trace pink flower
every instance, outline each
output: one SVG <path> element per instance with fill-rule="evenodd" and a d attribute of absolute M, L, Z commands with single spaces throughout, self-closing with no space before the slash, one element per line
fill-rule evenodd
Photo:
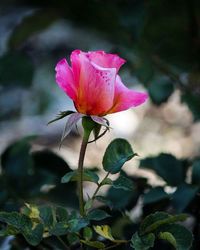
<path fill-rule="evenodd" d="M 108 54 L 103 51 L 83 52 L 79 50 L 74 50 L 71 55 L 71 68 L 65 58 L 59 61 L 56 67 L 56 81 L 63 91 L 72 99 L 77 110 L 80 113 L 88 115 L 104 116 L 104 115 L 121 111 L 140 105 L 145 102 L 148 96 L 147 94 L 134 91 L 129 89 L 123 84 L 118 72 L 120 68 L 125 62 L 125 60 L 114 54 Z"/>

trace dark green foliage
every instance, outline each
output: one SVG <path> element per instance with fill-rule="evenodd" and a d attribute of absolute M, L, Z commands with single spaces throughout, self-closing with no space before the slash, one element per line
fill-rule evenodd
<path fill-rule="evenodd" d="M 200 106 L 199 93 L 195 94 L 196 93 L 190 93 L 190 92 L 186 90 L 185 94 L 184 92 L 181 98 L 184 103 L 186 103 L 193 114 L 195 121 L 199 120 L 200 118 Z"/>
<path fill-rule="evenodd" d="M 146 193 L 145 193 L 143 197 L 144 201 L 144 205 L 151 203 L 158 202 L 165 199 L 169 199 L 169 195 L 163 190 L 163 187 L 156 187 L 151 189 Z"/>
<path fill-rule="evenodd" d="M 133 236 L 131 240 L 131 246 L 136 250 L 141 250 L 145 249 L 145 250 L 149 249 L 154 246 L 154 242 L 156 238 L 168 241 L 175 249 L 180 250 L 189 250 L 192 244 L 192 236 L 191 232 L 182 226 L 175 223 L 177 222 L 185 220 L 186 216 L 182 214 L 176 216 L 172 216 L 166 213 L 161 212 L 157 212 L 146 217 L 142 222 L 140 226 L 139 232 L 136 232 Z"/>
<path fill-rule="evenodd" d="M 11 52 L 1 57 L 0 58 L 0 85 L 2 85 L 7 88 L 10 87 L 17 87 L 15 86 L 21 87 L 25 87 L 27 88 L 31 86 L 33 74 L 34 72 L 34 67 L 31 61 L 30 56 L 29 58 L 26 54 Z"/>
<path fill-rule="evenodd" d="M 83 235 L 84 239 L 88 241 L 92 239 L 93 233 L 92 229 L 89 227 L 85 227 L 83 231 Z"/>
<path fill-rule="evenodd" d="M 151 83 L 149 84 L 148 89 L 149 94 L 153 102 L 154 103 L 158 105 L 162 104 L 162 103 L 167 101 L 171 94 L 173 93 L 174 89 L 173 83 L 168 79 L 162 78 L 164 79 L 155 78 L 157 79 L 153 79 Z"/>
<path fill-rule="evenodd" d="M 166 240 L 171 244 L 173 245 L 175 249 L 180 250 L 186 250 L 191 248 L 193 238 L 191 232 L 182 226 L 178 224 L 170 224 L 162 226 L 159 230 L 159 236 L 157 236 L 161 239 Z"/>
<path fill-rule="evenodd" d="M 22 214 L 20 214 L 16 212 L 9 213 L 5 212 L 0 212 L 0 222 L 3 222 L 12 227 L 14 228 L 10 231 L 8 229 L 5 233 L 5 235 L 13 234 L 13 230 L 15 230 L 15 234 L 20 233 L 24 236 L 28 243 L 34 246 L 38 245 L 42 239 L 43 235 L 44 228 L 42 224 L 40 223 L 39 223 L 35 226 L 34 227 L 33 223 L 30 218 Z"/>
<path fill-rule="evenodd" d="M 41 219 L 42 220 L 45 227 L 50 228 L 53 226 L 54 222 L 54 211 L 52 207 L 44 206 L 43 206 L 39 208 L 39 215 Z"/>
<path fill-rule="evenodd" d="M 117 189 L 113 187 L 111 187 L 108 192 L 106 197 L 109 202 L 108 204 L 110 204 L 113 208 L 118 209 L 124 209 L 129 204 L 136 194 L 134 192 L 125 190 L 123 189 Z M 120 196 L 120 200 L 119 198 Z"/>
<path fill-rule="evenodd" d="M 31 147 L 31 142 L 35 137 L 27 137 L 13 144 L 6 149 L 1 156 L 2 172 L 0 176 L 1 184 L 1 192 L 0 207 L 7 209 L 17 209 L 19 205 L 22 205 L 21 199 L 28 201 L 31 200 L 40 198 L 51 202 L 56 202 L 59 204 L 63 204 L 62 196 L 68 194 L 68 200 L 64 202 L 75 206 L 76 196 L 75 190 L 77 185 L 73 183 L 65 185 L 63 190 L 63 184 L 60 184 L 60 177 L 70 170 L 70 169 L 66 162 L 52 152 L 48 151 L 43 151 L 31 153 L 30 151 Z M 44 193 L 41 189 L 44 184 L 50 187 L 48 191 Z M 52 186 L 57 185 L 53 189 Z"/>
<path fill-rule="evenodd" d="M 200 186 L 200 160 L 197 160 L 196 162 L 195 160 L 192 166 L 192 184 L 195 184 Z"/>
<path fill-rule="evenodd" d="M 112 185 L 114 188 L 118 189 L 122 189 L 126 191 L 133 191 L 134 188 L 132 180 L 129 180 L 131 179 L 126 177 L 122 174 L 121 174 L 118 179 L 113 182 Z"/>
<path fill-rule="evenodd" d="M 99 179 L 98 175 L 93 171 L 87 169 L 85 170 L 84 171 L 83 177 L 84 181 L 86 181 L 93 182 L 97 184 Z M 61 182 L 63 183 L 67 183 L 71 181 L 77 181 L 78 177 L 78 171 L 72 171 L 68 173 L 62 177 Z"/>
<path fill-rule="evenodd" d="M 177 160 L 174 156 L 167 154 L 162 153 L 158 156 L 144 159 L 140 162 L 140 166 L 141 168 L 145 168 L 153 170 L 161 177 L 171 186 L 175 186 L 180 184 L 184 181 L 186 173 L 186 170 L 185 166 L 184 161 L 180 160 Z"/>
<path fill-rule="evenodd" d="M 144 236 L 139 236 L 138 233 L 135 233 L 132 238 L 131 241 L 131 246 L 136 250 L 147 250 L 154 246 L 155 237 L 153 233 L 148 234 Z"/>
<path fill-rule="evenodd" d="M 40 10 L 34 11 L 32 15 L 25 17 L 23 21 L 15 28 L 13 33 L 9 40 L 9 45 L 11 49 L 15 49 L 17 48 L 22 44 L 29 38 L 36 33 L 37 33 L 47 28 L 54 21 L 58 18 L 58 14 L 54 11 L 50 9 L 49 9 L 45 11 L 44 10 Z"/>
<path fill-rule="evenodd" d="M 82 240 L 81 242 L 88 246 L 92 247 L 96 249 L 104 249 L 105 248 L 105 244 L 101 242 L 97 241 L 90 241 Z"/>
<path fill-rule="evenodd" d="M 165 179 L 168 185 L 178 185 L 178 188 L 171 194 L 167 194 L 162 186 L 153 188 L 148 184 L 144 178 L 137 178 L 128 176 L 121 168 L 126 160 L 134 156 L 132 149 L 126 140 L 122 139 L 117 139 L 109 145 L 104 156 L 104 164 L 111 153 L 115 153 L 111 158 L 111 173 L 107 172 L 101 182 L 98 176 L 93 170 L 86 169 L 83 176 L 85 181 L 94 182 L 98 190 L 104 185 L 111 186 L 105 196 L 99 196 L 98 192 L 93 196 L 88 198 L 84 205 L 86 217 L 80 217 L 76 211 L 69 212 L 69 208 L 71 204 L 76 202 L 75 190 L 71 188 L 76 186 L 70 181 L 76 181 L 78 176 L 76 171 L 71 171 L 67 164 L 60 158 L 49 151 L 37 152 L 30 154 L 31 146 L 30 142 L 34 137 L 28 137 L 8 147 L 2 156 L 2 177 L 7 179 L 10 184 L 12 180 L 24 180 L 21 189 L 16 184 L 15 193 L 27 200 L 31 199 L 31 204 L 23 204 L 19 203 L 16 209 L 20 208 L 20 212 L 0 212 L 0 237 L 5 237 L 11 235 L 15 236 L 14 240 L 22 239 L 23 244 L 28 244 L 34 246 L 48 244 L 53 248 L 62 245 L 64 239 L 64 244 L 74 245 L 75 244 L 83 244 L 89 247 L 99 249 L 106 247 L 106 242 L 99 240 L 97 234 L 111 242 L 109 245 L 126 249 L 127 244 L 136 249 L 150 249 L 159 240 L 167 241 L 177 249 L 184 250 L 188 249 L 192 241 L 191 233 L 182 226 L 175 224 L 186 219 L 186 215 L 172 215 L 162 212 L 151 214 L 144 219 L 142 223 L 138 223 L 135 229 L 132 229 L 127 236 L 124 230 L 128 226 L 134 228 L 133 223 L 127 215 L 123 215 L 118 210 L 132 210 L 143 193 L 144 203 L 144 213 L 147 206 L 151 210 L 157 204 L 164 200 L 168 200 L 176 211 L 180 212 L 188 208 L 195 198 L 199 189 L 198 180 L 198 161 L 193 164 L 193 175 L 192 179 L 195 184 L 185 184 L 186 171 L 188 167 L 187 162 L 178 160 L 170 155 L 160 155 L 158 159 L 150 158 L 140 162 L 150 169 L 154 169 L 157 173 Z M 167 168 L 169 166 L 179 172 L 182 177 L 177 181 L 171 175 L 167 175 L 168 168 L 163 170 L 163 167 Z M 41 192 L 42 180 L 47 184 L 56 186 L 45 194 Z M 6 209 L 7 199 L 17 201 L 8 191 L 2 198 Z M 93 208 L 93 203 L 96 200 L 110 207 Z M 118 178 L 113 181 L 109 178 L 109 174 L 113 174 L 113 171 L 119 174 Z M 34 205 L 33 201 L 39 196 L 43 204 L 39 205 Z M 27 189 L 34 190 L 27 195 L 24 189 L 24 184 Z M 64 184 L 60 184 L 60 177 L 64 175 L 63 180 Z M 63 203 L 63 198 L 67 193 L 67 198 Z M 105 223 L 105 225 L 100 226 L 96 223 Z M 187 236 L 183 239 L 181 232 Z M 31 178 L 27 179 L 30 173 Z M 80 231 L 83 236 L 80 238 Z M 63 237 L 60 242 L 59 237 Z M 16 160 L 20 157 L 21 161 Z M 123 144 L 123 148 L 119 146 Z M 51 205 L 47 204 L 51 201 Z M 67 207 L 63 207 L 64 203 Z M 115 230 L 116 226 L 119 230 Z M 116 162 L 118 167 L 115 166 Z"/>
<path fill-rule="evenodd" d="M 110 215 L 104 211 L 100 209 L 95 209 L 91 211 L 87 214 L 87 218 L 90 220 L 100 221 L 108 217 L 110 217 Z"/>
<path fill-rule="evenodd" d="M 33 246 L 37 246 L 42 240 L 43 234 L 44 229 L 42 224 L 38 224 L 34 229 L 29 228 L 29 227 L 24 229 L 23 231 L 23 235 L 28 243 Z"/>
<path fill-rule="evenodd" d="M 158 228 L 159 230 L 160 226 L 177 222 L 182 221 L 183 221 L 188 217 L 184 214 L 180 214 L 180 215 L 173 216 L 164 212 L 157 212 L 153 214 L 151 214 L 144 219 L 140 226 L 140 228 L 139 230 L 141 235 L 148 234 L 146 233 L 155 232 Z"/>
<path fill-rule="evenodd" d="M 181 184 L 183 185 L 178 186 L 177 190 L 173 193 L 172 199 L 172 203 L 177 212 L 181 212 L 184 211 L 191 202 L 195 197 L 199 189 L 199 187 L 196 187 L 191 185 L 185 184 Z"/>
<path fill-rule="evenodd" d="M 133 158 L 136 154 L 133 151 L 130 144 L 125 140 L 123 139 L 116 139 L 112 141 L 107 148 L 103 158 L 103 166 L 104 170 L 112 174 L 115 174 L 119 172 L 126 161 L 128 161 Z"/>

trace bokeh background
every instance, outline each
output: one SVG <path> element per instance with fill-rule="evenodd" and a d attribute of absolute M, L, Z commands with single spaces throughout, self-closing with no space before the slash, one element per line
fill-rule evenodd
<path fill-rule="evenodd" d="M 56 190 L 52 187 L 59 182 L 59 178 L 65 171 L 68 163 L 73 170 L 77 165 L 77 160 L 80 144 L 81 127 L 73 131 L 66 140 L 59 151 L 58 147 L 60 138 L 66 120 L 62 120 L 49 126 L 45 125 L 61 111 L 74 109 L 72 102 L 58 87 L 55 81 L 55 66 L 59 59 L 64 57 L 68 59 L 72 50 L 79 49 L 84 51 L 99 50 L 118 54 L 127 61 L 120 71 L 123 82 L 129 87 L 141 91 L 148 91 L 150 97 L 147 103 L 140 107 L 108 116 L 112 129 L 106 136 L 88 149 L 89 153 L 86 159 L 86 167 L 92 167 L 101 166 L 101 160 L 107 144 L 115 137 L 123 137 L 128 139 L 139 157 L 126 166 L 126 172 L 133 175 L 146 177 L 149 184 L 153 187 L 160 185 L 164 185 L 166 180 L 157 176 L 153 172 L 138 168 L 140 160 L 149 157 L 156 157 L 162 153 L 171 154 L 179 161 L 185 160 L 192 161 L 200 158 L 200 0 L 182 0 L 166 1 L 154 0 L 150 1 L 140 0 L 70 0 L 46 1 L 28 0 L 1 0 L 0 5 L 0 146 L 2 174 L 7 167 L 8 183 L 1 183 L 0 200 L 1 208 L 12 210 L 16 205 L 16 201 L 22 202 L 37 196 L 37 199 L 64 202 L 59 200 L 58 194 L 62 188 Z M 18 182 L 18 193 L 13 195 L 12 187 L 18 178 L 26 179 L 28 174 L 30 176 L 32 188 L 24 190 L 24 186 Z M 91 193 L 92 189 L 86 185 L 87 193 Z M 192 197 L 181 211 L 185 208 L 194 197 L 196 190 Z M 186 178 L 191 179 L 190 171 Z M 37 176 L 37 180 L 32 178 L 33 174 Z M 174 191 L 173 186 L 168 192 Z"/>
<path fill-rule="evenodd" d="M 133 144 L 136 151 L 143 157 L 164 152 L 171 153 L 180 158 L 198 156 L 200 152 L 200 125 L 198 121 L 200 117 L 200 85 L 199 60 L 200 56 L 199 11 L 199 2 L 194 0 L 182 1 L 133 1 L 124 0 L 106 1 L 99 0 L 77 1 L 33 1 L 1 1 L 0 10 L 0 146 L 1 153 L 8 144 L 26 135 L 38 135 L 38 144 L 43 147 L 53 147 L 56 151 L 65 121 L 59 122 L 49 127 L 45 125 L 60 111 L 73 109 L 73 104 L 63 92 L 56 85 L 54 68 L 59 59 L 65 57 L 69 59 L 70 52 L 75 49 L 87 50 L 103 50 L 113 53 L 117 53 L 128 61 L 120 71 L 125 85 L 138 90 L 148 90 L 150 97 L 149 102 L 143 106 L 136 109 L 109 116 L 113 129 L 108 136 L 108 140 L 116 136 L 129 138 Z M 69 159 L 76 166 L 76 153 L 78 149 L 70 140 L 67 155 L 65 146 L 58 153 Z M 99 149 L 104 150 L 107 140 L 103 140 L 98 143 L 90 160 L 90 165 L 95 164 Z"/>

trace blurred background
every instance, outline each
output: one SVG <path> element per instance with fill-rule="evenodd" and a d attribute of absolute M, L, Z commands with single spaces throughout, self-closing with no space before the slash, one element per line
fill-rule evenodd
<path fill-rule="evenodd" d="M 198 155 L 200 150 L 200 126 L 198 120 L 200 116 L 200 82 L 199 63 L 200 50 L 199 17 L 199 1 L 191 0 L 181 1 L 177 0 L 172 2 L 164 1 L 111 0 L 65 1 L 13 1 L 1 1 L 0 8 L 0 128 L 0 151 L 4 150 L 9 143 L 25 135 L 36 134 L 44 138 L 39 142 L 48 146 L 57 143 L 65 121 L 58 122 L 50 127 L 46 126 L 47 122 L 56 115 L 59 111 L 73 109 L 73 104 L 63 92 L 56 86 L 54 68 L 59 59 L 64 57 L 68 59 L 71 51 L 78 48 L 84 51 L 93 50 L 103 50 L 113 53 L 117 53 L 128 61 L 120 71 L 123 80 L 126 85 L 138 90 L 148 90 L 150 97 L 149 102 L 141 107 L 114 115 L 110 117 L 113 129 L 111 135 L 131 138 L 137 150 L 142 156 L 164 152 L 170 152 L 179 157 L 192 157 Z"/>
<path fill-rule="evenodd" d="M 123 0 L 105 1 L 101 0 L 75 1 L 33 1 L 1 1 L 0 14 L 0 152 L 4 150 L 9 143 L 27 135 L 38 135 L 38 144 L 45 147 L 54 147 L 56 151 L 65 121 L 58 122 L 49 127 L 45 125 L 60 111 L 73 109 L 73 104 L 68 98 L 57 86 L 55 82 L 55 64 L 63 57 L 69 58 L 71 51 L 78 48 L 84 51 L 93 50 L 103 50 L 107 52 L 116 53 L 127 60 L 120 73 L 125 84 L 131 88 L 148 91 L 150 96 L 149 102 L 138 108 L 109 116 L 113 129 L 108 136 L 108 140 L 115 136 L 131 139 L 135 150 L 143 157 L 164 152 L 172 153 L 180 158 L 200 155 L 200 125 L 198 121 L 200 117 L 200 66 L 199 1 L 192 0 L 184 1 L 151 1 Z M 95 164 L 99 146 L 102 152 L 107 144 L 105 139 L 98 143 L 90 160 L 90 165 Z M 73 154 L 79 148 L 72 148 L 71 141 L 67 158 L 76 166 L 77 157 Z M 65 148 L 57 153 L 66 155 Z"/>
<path fill-rule="evenodd" d="M 140 160 L 149 157 L 154 159 L 162 153 L 173 156 L 179 162 L 184 159 L 188 161 L 187 168 L 191 166 L 193 161 L 200 158 L 200 0 L 182 0 L 166 1 L 154 0 L 150 1 L 140 0 L 69 0 L 48 1 L 30 0 L 1 0 L 0 7 L 0 145 L 2 176 L 3 180 L 7 176 L 7 184 L 1 182 L 0 203 L 4 209 L 12 210 L 16 205 L 16 200 L 22 202 L 26 199 L 40 198 L 58 202 L 58 194 L 62 188 L 56 190 L 52 188 L 66 171 L 67 167 L 76 168 L 80 142 L 81 127 L 76 130 L 67 138 L 60 151 L 58 147 L 63 128 L 66 121 L 65 119 L 49 126 L 45 125 L 61 111 L 74 109 L 72 102 L 60 89 L 55 82 L 55 64 L 63 57 L 69 58 L 71 51 L 75 49 L 80 49 L 84 51 L 99 50 L 118 54 L 128 62 L 119 70 L 124 83 L 130 88 L 141 91 L 147 91 L 150 97 L 147 103 L 137 108 L 108 116 L 112 129 L 106 136 L 88 149 L 90 152 L 86 158 L 86 167 L 93 167 L 101 166 L 101 160 L 106 147 L 111 140 L 116 137 L 123 137 L 129 140 L 135 152 L 139 154 L 138 159 L 134 160 L 125 168 L 126 172 L 133 175 L 146 177 L 149 184 L 153 187 L 159 185 L 165 185 L 167 179 L 160 174 L 162 178 L 143 168 L 138 168 Z M 18 193 L 14 195 L 11 187 L 18 178 L 27 179 L 27 174 L 32 181 L 26 184 L 32 185 L 24 195 L 24 186 L 18 182 Z M 198 192 L 190 189 L 191 198 L 179 211 L 183 211 Z M 191 170 L 187 176 L 186 184 L 191 180 Z M 173 169 L 169 172 L 173 176 Z M 34 174 L 38 180 L 32 178 Z M 198 175 L 200 169 L 198 164 Z"/>

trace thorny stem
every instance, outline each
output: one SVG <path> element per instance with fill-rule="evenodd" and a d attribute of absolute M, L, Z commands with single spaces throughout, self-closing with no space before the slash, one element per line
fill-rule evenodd
<path fill-rule="evenodd" d="M 83 216 L 85 215 L 84 208 L 83 190 L 83 166 L 85 155 L 86 150 L 90 133 L 85 133 L 82 142 L 79 156 L 78 167 L 78 176 L 79 174 L 78 185 L 79 201 L 79 205 L 80 215 Z"/>

